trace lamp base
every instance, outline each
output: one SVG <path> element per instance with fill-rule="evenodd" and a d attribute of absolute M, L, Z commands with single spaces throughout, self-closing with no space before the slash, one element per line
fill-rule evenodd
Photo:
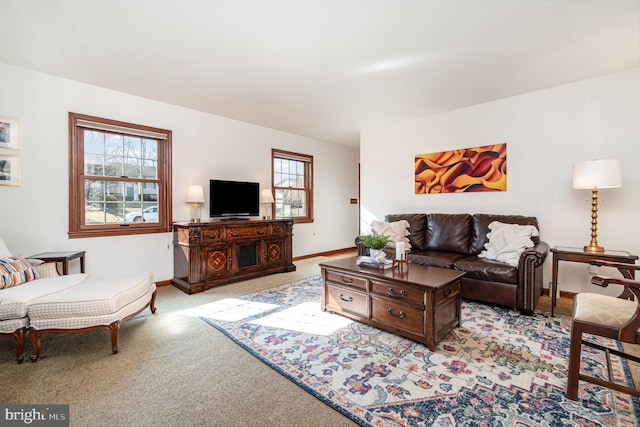
<path fill-rule="evenodd" d="M 589 253 L 604 253 L 605 251 L 604 247 L 597 245 L 597 243 L 592 242 L 589 246 L 584 246 L 583 251 Z"/>
<path fill-rule="evenodd" d="M 409 266 L 408 260 L 405 259 L 403 260 L 394 259 L 392 263 L 392 268 L 398 267 L 399 272 L 403 272 L 405 269 L 405 265 L 407 270 L 408 270 Z"/>
<path fill-rule="evenodd" d="M 192 205 L 191 213 L 191 217 L 190 221 L 193 223 L 197 223 L 201 222 L 201 212 L 200 203 L 196 202 L 193 202 Z"/>

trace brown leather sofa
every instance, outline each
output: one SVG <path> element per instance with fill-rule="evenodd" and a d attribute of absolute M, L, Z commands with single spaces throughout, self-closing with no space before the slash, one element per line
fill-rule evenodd
<path fill-rule="evenodd" d="M 533 217 L 514 215 L 468 214 L 394 214 L 385 216 L 385 221 L 390 222 L 406 220 L 410 223 L 408 239 L 412 247 L 407 256 L 410 263 L 457 269 L 466 272 L 461 281 L 461 298 L 518 309 L 522 314 L 531 315 L 542 292 L 543 282 L 542 267 L 549 250 L 549 245 L 536 237 L 532 237 L 535 247 L 526 250 L 520 257 L 517 268 L 505 263 L 478 258 L 488 240 L 489 224 L 494 221 L 512 224 L 532 225 L 539 229 L 537 219 Z M 359 243 L 359 255 L 366 255 L 366 249 Z M 393 250 L 385 249 L 390 256 L 394 256 Z"/>

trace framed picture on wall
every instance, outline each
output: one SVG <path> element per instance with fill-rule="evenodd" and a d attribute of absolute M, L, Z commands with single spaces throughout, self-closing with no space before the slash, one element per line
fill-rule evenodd
<path fill-rule="evenodd" d="M 0 153 L 0 185 L 11 186 L 20 186 L 20 157 L 17 155 Z"/>
<path fill-rule="evenodd" d="M 13 149 L 20 149 L 20 127 L 19 120 L 15 118 L 0 116 L 0 148 Z"/>

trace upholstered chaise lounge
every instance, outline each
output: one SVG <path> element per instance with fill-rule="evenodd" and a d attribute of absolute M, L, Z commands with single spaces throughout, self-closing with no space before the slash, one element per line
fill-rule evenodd
<path fill-rule="evenodd" d="M 110 330 L 112 352 L 117 354 L 119 327 L 122 322 L 136 315 L 148 306 L 155 314 L 156 287 L 152 273 L 145 272 L 97 274 L 77 274 L 58 276 L 55 272 L 55 266 L 46 270 L 38 266 L 34 267 L 29 261 L 19 257 L 12 257 L 0 237 L 0 334 L 15 339 L 16 345 L 16 358 L 19 364 L 24 361 L 25 340 L 28 333 L 33 349 L 32 362 L 38 361 L 41 349 L 40 335 L 48 333 L 74 333 L 102 329 Z M 53 277 L 42 277 L 44 271 L 53 271 Z M 36 265 L 37 261 L 29 260 Z"/>

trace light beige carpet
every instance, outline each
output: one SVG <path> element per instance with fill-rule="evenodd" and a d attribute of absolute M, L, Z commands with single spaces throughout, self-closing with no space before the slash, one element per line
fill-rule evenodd
<path fill-rule="evenodd" d="M 295 262 L 298 271 L 269 276 L 214 288 L 199 294 L 187 295 L 170 285 L 158 289 L 156 314 L 152 315 L 148 309 L 122 325 L 119 339 L 120 353 L 111 355 L 109 332 L 101 331 L 70 335 L 43 335 L 41 359 L 36 363 L 16 364 L 13 340 L 0 338 L 0 402 L 28 404 L 70 404 L 71 426 L 265 426 L 354 426 L 353 422 L 313 397 L 256 359 L 225 336 L 194 315 L 193 309 L 203 304 L 272 287 L 319 274 L 318 263 L 332 257 L 319 257 Z M 559 313 L 570 314 L 571 302 L 560 300 L 557 309 Z M 32 349 L 27 345 L 27 359 Z M 541 298 L 541 308 L 545 303 L 545 297 Z"/>
<path fill-rule="evenodd" d="M 14 341 L 0 338 L 0 402 L 28 404 L 70 404 L 71 426 L 292 426 L 354 426 L 353 422 L 304 391 L 259 361 L 191 312 L 194 307 L 221 299 L 253 292 L 319 274 L 318 262 L 329 258 L 320 257 L 295 262 L 298 270 L 214 288 L 200 294 L 188 295 L 171 286 L 159 287 L 154 316 L 147 309 L 121 326 L 119 343 L 120 353 L 111 355 L 109 332 L 101 331 L 70 335 L 43 335 L 41 359 L 36 363 L 16 364 Z M 32 350 L 28 344 L 27 358 Z"/>

